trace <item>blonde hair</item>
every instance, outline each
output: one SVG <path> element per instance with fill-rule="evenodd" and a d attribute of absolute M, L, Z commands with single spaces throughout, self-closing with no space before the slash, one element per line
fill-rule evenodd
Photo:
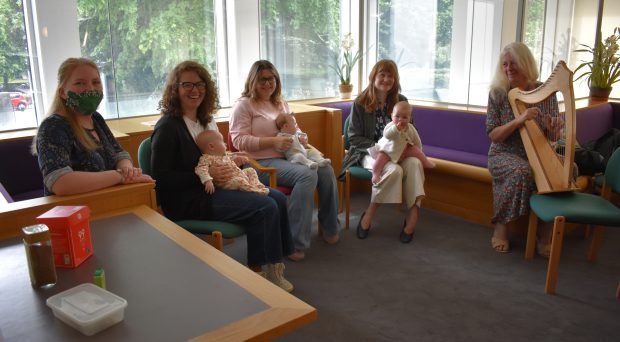
<path fill-rule="evenodd" d="M 510 83 L 504 69 L 503 63 L 506 55 L 510 55 L 517 66 L 520 72 L 524 75 L 528 83 L 537 81 L 539 77 L 538 66 L 529 48 L 524 43 L 518 42 L 514 42 L 505 46 L 502 50 L 495 70 L 495 74 L 491 82 L 490 89 L 491 96 L 495 101 L 498 96 L 506 96 L 510 88 Z"/>
<path fill-rule="evenodd" d="M 358 97 L 357 102 L 363 106 L 366 112 L 373 112 L 379 104 L 379 100 L 376 94 L 376 90 L 374 86 L 374 82 L 376 77 L 379 73 L 384 72 L 391 74 L 394 79 L 393 87 L 389 91 L 386 98 L 386 102 L 388 103 L 388 112 L 391 112 L 395 103 L 399 102 L 399 98 L 398 96 L 401 90 L 399 75 L 397 66 L 395 62 L 389 59 L 385 59 L 377 62 L 372 69 L 369 75 L 369 84 L 365 90 Z"/>
<path fill-rule="evenodd" d="M 394 106 L 391 113 L 392 113 L 392 117 L 398 110 L 398 108 L 403 107 L 407 109 L 407 111 L 411 117 L 412 105 L 407 101 L 398 101 Z"/>
<path fill-rule="evenodd" d="M 260 76 L 261 71 L 266 70 L 272 72 L 275 78 L 276 82 L 275 90 L 270 97 L 270 102 L 277 107 L 281 106 L 283 102 L 282 95 L 282 87 L 279 73 L 275 67 L 270 61 L 264 60 L 258 60 L 251 67 L 244 85 L 244 89 L 242 93 L 242 97 L 247 97 L 254 101 L 258 100 L 258 95 L 256 91 Z"/>
<path fill-rule="evenodd" d="M 164 115 L 170 115 L 174 117 L 182 117 L 183 115 L 178 91 L 181 74 L 185 72 L 194 72 L 198 75 L 200 79 L 206 83 L 204 99 L 197 109 L 197 118 L 201 125 L 205 127 L 212 119 L 212 114 L 216 112 L 219 108 L 219 103 L 217 87 L 211 76 L 205 67 L 201 64 L 195 61 L 188 60 L 180 63 L 170 72 L 167 78 L 161 100 L 160 99 L 158 109 Z"/>
<path fill-rule="evenodd" d="M 92 61 L 85 58 L 67 58 L 60 66 L 58 70 L 57 79 L 58 84 L 55 92 L 51 106 L 47 114 L 48 117 L 53 114 L 58 114 L 63 116 L 68 122 L 74 135 L 82 146 L 89 151 L 94 151 L 98 147 L 96 143 L 81 126 L 77 120 L 78 113 L 74 110 L 66 105 L 66 101 L 60 96 L 61 90 L 77 68 L 81 66 L 89 66 L 96 70 L 98 75 L 100 75 L 100 71 L 97 65 Z M 36 141 L 36 134 L 31 147 L 32 154 L 37 154 Z"/>

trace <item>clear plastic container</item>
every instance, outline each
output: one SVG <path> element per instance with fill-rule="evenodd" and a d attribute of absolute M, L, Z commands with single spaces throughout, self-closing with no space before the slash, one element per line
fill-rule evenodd
<path fill-rule="evenodd" d="M 46 303 L 53 311 L 54 315 L 62 321 L 78 330 L 87 336 L 93 335 L 123 320 L 124 318 L 124 311 L 127 305 L 127 301 L 120 297 L 91 283 L 84 283 L 48 298 Z"/>

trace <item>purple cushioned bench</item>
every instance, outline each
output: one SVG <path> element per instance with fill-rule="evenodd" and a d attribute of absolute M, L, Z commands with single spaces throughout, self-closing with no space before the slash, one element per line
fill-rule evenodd
<path fill-rule="evenodd" d="M 425 107 L 414 107 L 412 115 L 416 127 L 420 135 L 425 153 L 430 157 L 486 168 L 488 159 L 487 155 L 490 145 L 490 141 L 485 131 L 486 115 L 477 113 Z"/>
<path fill-rule="evenodd" d="M 30 153 L 30 147 L 32 138 L 25 139 L 9 140 L 0 142 L 0 158 L 3 162 L 3 166 L 0 169 L 0 182 L 8 194 L 2 194 L 8 202 L 18 201 L 40 197 L 44 196 L 42 175 L 39 168 L 37 158 Z"/>
<path fill-rule="evenodd" d="M 487 168 L 487 157 L 490 141 L 485 132 L 485 115 L 468 112 L 434 108 L 420 107 L 415 106 L 412 113 L 415 125 L 420 135 L 425 153 L 430 157 Z M 352 101 L 323 104 L 319 106 L 340 109 L 343 115 L 343 125 L 351 110 Z"/>
<path fill-rule="evenodd" d="M 600 137 L 612 128 L 616 128 L 620 129 L 620 103 L 605 103 L 589 107 L 583 108 L 576 110 L 576 139 L 581 145 Z"/>
<path fill-rule="evenodd" d="M 481 113 L 435 108 L 414 106 L 412 114 L 415 125 L 419 132 L 426 154 L 431 157 L 486 168 L 488 163 L 487 155 L 490 145 L 490 140 L 487 136 L 485 126 L 486 116 Z M 600 137 L 612 128 L 620 128 L 620 103 L 606 103 L 579 109 L 576 112 L 576 137 L 578 142 L 582 144 Z M 322 107 L 341 109 L 343 124 L 350 113 L 352 101 L 319 104 Z"/>

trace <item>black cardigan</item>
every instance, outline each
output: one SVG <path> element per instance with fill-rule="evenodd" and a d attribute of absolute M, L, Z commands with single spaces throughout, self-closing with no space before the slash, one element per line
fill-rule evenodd
<path fill-rule="evenodd" d="M 156 182 L 157 197 L 166 217 L 172 220 L 197 219 L 209 219 L 212 215 L 212 196 L 205 192 L 204 188 L 194 170 L 199 160 L 201 153 L 182 118 L 164 114 L 158 121 L 152 135 L 152 152 L 151 157 L 152 175 Z"/>

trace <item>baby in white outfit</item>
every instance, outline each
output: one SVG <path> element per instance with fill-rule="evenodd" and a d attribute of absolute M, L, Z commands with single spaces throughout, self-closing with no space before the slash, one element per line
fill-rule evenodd
<path fill-rule="evenodd" d="M 279 130 L 278 136 L 282 136 L 291 137 L 293 141 L 291 146 L 287 151 L 283 151 L 286 158 L 293 163 L 305 165 L 312 169 L 316 169 L 319 167 L 323 167 L 331 164 L 331 160 L 323 157 L 322 153 L 308 143 L 307 136 L 306 134 L 300 131 L 295 118 L 293 114 L 281 113 L 276 119 L 276 125 Z"/>
<path fill-rule="evenodd" d="M 412 106 L 406 101 L 400 101 L 394 107 L 392 113 L 392 122 L 388 123 L 384 129 L 382 138 L 372 147 L 368 149 L 369 153 L 375 160 L 372 170 L 372 183 L 377 184 L 381 178 L 381 174 L 386 163 L 390 161 L 397 163 L 408 157 L 414 157 L 420 160 L 424 168 L 434 168 L 436 164 L 427 157 L 422 150 L 422 144 L 418 132 L 411 123 L 411 118 Z"/>

